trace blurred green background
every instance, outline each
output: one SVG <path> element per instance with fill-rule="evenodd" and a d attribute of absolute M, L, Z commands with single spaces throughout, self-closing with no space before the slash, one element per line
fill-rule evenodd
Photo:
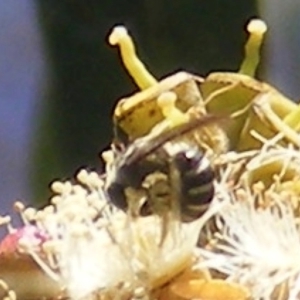
<path fill-rule="evenodd" d="M 34 199 L 45 202 L 49 182 L 56 178 L 69 178 L 82 166 L 101 170 L 101 163 L 98 156 L 99 151 L 107 147 L 112 137 L 112 127 L 111 118 L 113 107 L 118 99 L 134 92 L 137 88 L 126 73 L 120 61 L 117 49 L 109 47 L 107 37 L 114 24 L 123 24 L 129 29 L 137 45 L 139 55 L 157 78 L 164 77 L 180 69 L 204 75 L 214 70 L 237 70 L 243 57 L 243 46 L 247 37 L 244 25 L 253 17 L 257 16 L 255 1 L 217 0 L 204 1 L 178 0 L 145 0 L 139 1 L 111 0 L 89 0 L 85 1 L 73 0 L 36 0 L 47 62 L 48 80 L 45 92 L 42 112 L 40 116 L 32 167 L 32 186 L 34 190 Z"/>

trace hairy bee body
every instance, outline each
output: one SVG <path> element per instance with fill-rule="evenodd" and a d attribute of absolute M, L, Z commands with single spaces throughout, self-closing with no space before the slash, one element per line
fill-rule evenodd
<path fill-rule="evenodd" d="M 178 150 L 170 156 L 163 149 L 154 154 L 156 160 L 147 160 L 147 158 L 132 165 L 123 164 L 118 166 L 117 172 L 114 179 L 107 188 L 107 192 L 113 204 L 124 210 L 128 210 L 128 201 L 126 193 L 126 189 L 140 190 L 144 189 L 145 202 L 141 206 L 140 215 L 146 215 L 152 213 L 157 213 L 157 207 L 162 206 L 166 202 L 172 207 L 172 203 L 166 199 L 175 198 L 179 207 L 181 220 L 185 222 L 193 221 L 201 216 L 206 210 L 214 195 L 214 188 L 213 183 L 214 177 L 214 173 L 206 157 L 195 147 L 191 148 L 186 144 L 180 146 Z M 150 175 L 156 176 L 162 180 L 153 183 L 147 190 L 144 183 Z M 169 172 L 174 172 L 175 176 L 171 176 Z M 161 155 L 167 159 L 163 162 Z M 160 174 L 165 176 L 157 176 Z"/>
<path fill-rule="evenodd" d="M 197 120 L 192 124 L 187 124 L 183 125 L 179 128 L 175 128 L 170 132 L 152 136 L 147 136 L 137 139 L 125 148 L 117 153 L 107 181 L 106 189 L 108 196 L 113 204 L 124 211 L 128 210 L 139 215 L 158 214 L 162 214 L 166 211 L 172 211 L 178 214 L 181 221 L 186 222 L 193 221 L 201 216 L 206 210 L 214 196 L 214 173 L 209 161 L 197 145 L 194 145 L 184 140 L 182 134 L 189 133 L 198 126 L 215 121 L 214 118 L 207 117 L 207 120 Z"/>

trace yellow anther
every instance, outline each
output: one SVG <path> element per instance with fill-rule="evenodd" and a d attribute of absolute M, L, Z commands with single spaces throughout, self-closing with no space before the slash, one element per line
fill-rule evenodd
<path fill-rule="evenodd" d="M 247 29 L 249 36 L 248 40 L 245 46 L 245 57 L 243 62 L 240 68 L 239 73 L 248 75 L 254 77 L 260 59 L 260 55 L 259 51 L 263 40 L 264 35 L 267 30 L 266 23 L 259 19 L 253 19 L 248 23 Z"/>
<path fill-rule="evenodd" d="M 175 93 L 173 92 L 163 92 L 157 99 L 157 103 L 161 110 L 163 115 L 167 121 L 169 121 L 171 127 L 174 127 L 180 125 L 189 121 L 189 116 L 185 114 L 178 109 L 175 104 L 177 97 Z"/>
<path fill-rule="evenodd" d="M 157 83 L 156 79 L 151 75 L 144 65 L 137 56 L 134 44 L 132 39 L 128 33 L 126 28 L 123 26 L 116 26 L 112 31 L 108 39 L 109 43 L 114 46 L 118 45 L 120 49 L 121 58 L 127 70 L 130 75 L 134 80 L 140 89 L 145 89 Z"/>

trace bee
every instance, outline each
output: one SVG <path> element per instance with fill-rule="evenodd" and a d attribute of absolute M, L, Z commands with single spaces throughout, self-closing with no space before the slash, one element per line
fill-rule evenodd
<path fill-rule="evenodd" d="M 170 211 L 183 222 L 190 222 L 196 220 L 206 211 L 214 196 L 214 171 L 208 159 L 198 145 L 191 143 L 190 139 L 183 138 L 197 129 L 217 123 L 220 118 L 212 115 L 208 115 L 192 119 L 188 122 L 177 126 L 167 131 L 153 130 L 150 134 L 136 139 L 128 145 L 119 147 L 115 146 L 113 150 L 114 158 L 107 171 L 106 190 L 108 197 L 115 206 L 136 216 L 145 216 L 150 214 L 163 215 Z"/>

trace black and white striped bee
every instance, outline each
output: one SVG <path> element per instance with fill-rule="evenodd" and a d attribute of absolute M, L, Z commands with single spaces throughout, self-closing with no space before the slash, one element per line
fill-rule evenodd
<path fill-rule="evenodd" d="M 135 140 L 130 144 L 114 151 L 114 159 L 107 173 L 106 186 L 106 191 L 111 202 L 120 209 L 130 212 L 134 215 L 145 215 L 154 214 L 161 215 L 171 211 L 178 216 L 182 222 L 190 222 L 199 218 L 207 209 L 214 196 L 214 172 L 208 159 L 197 145 L 184 138 L 193 131 L 200 128 L 217 122 L 219 117 L 209 115 L 196 118 L 184 124 L 175 127 L 167 131 L 148 135 Z"/>

